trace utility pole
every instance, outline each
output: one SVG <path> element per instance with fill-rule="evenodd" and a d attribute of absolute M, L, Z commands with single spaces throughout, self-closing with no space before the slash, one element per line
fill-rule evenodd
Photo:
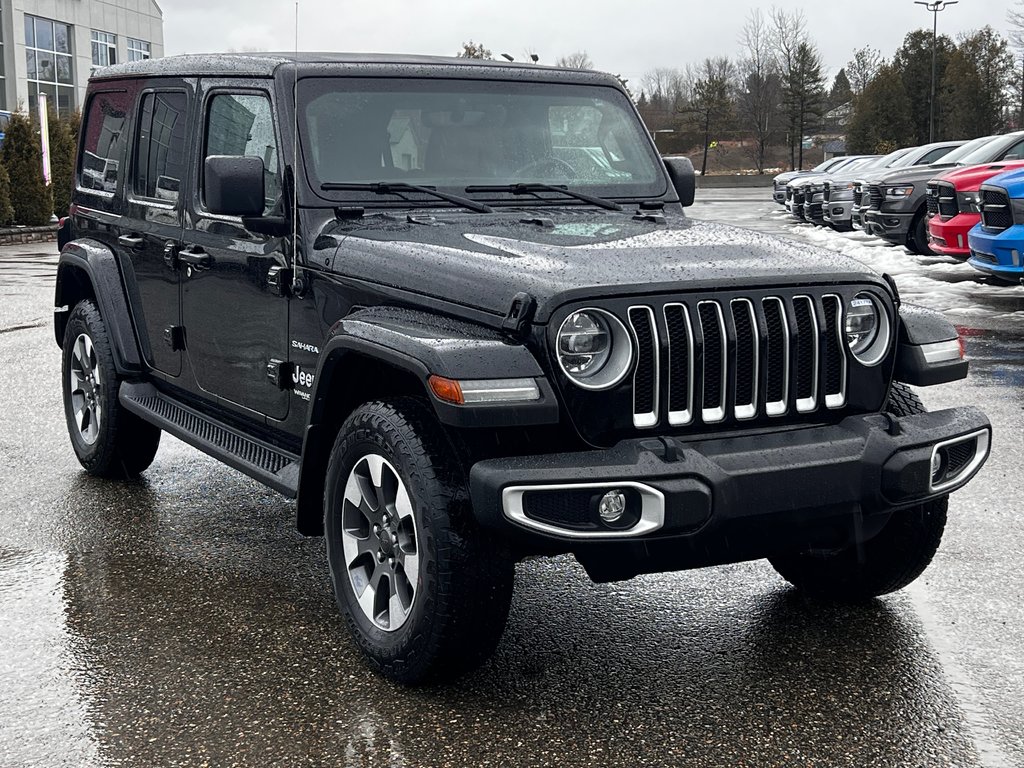
<path fill-rule="evenodd" d="M 929 12 L 933 13 L 933 32 L 931 78 L 931 90 L 929 124 L 929 142 L 935 142 L 935 129 L 936 71 L 937 27 L 937 19 L 938 13 L 944 10 L 949 6 L 957 4 L 959 0 L 914 0 L 916 4 L 924 6 Z"/>

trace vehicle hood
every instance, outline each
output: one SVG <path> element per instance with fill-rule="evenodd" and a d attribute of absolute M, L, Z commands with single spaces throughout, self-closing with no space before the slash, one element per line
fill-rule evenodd
<path fill-rule="evenodd" d="M 665 224 L 634 220 L 629 214 L 543 212 L 472 216 L 435 212 L 429 225 L 407 222 L 404 215 L 371 216 L 357 221 L 328 223 L 317 239 L 313 261 L 330 261 L 330 269 L 344 279 L 357 280 L 416 302 L 425 297 L 505 316 L 517 292 L 528 292 L 536 301 L 536 321 L 543 322 L 560 304 L 579 299 L 751 286 L 862 282 L 884 285 L 879 276 L 864 265 L 834 252 L 747 230 L 670 214 Z M 522 218 L 541 217 L 542 225 L 522 222 Z"/>
<path fill-rule="evenodd" d="M 1018 199 L 1024 198 L 1024 169 L 1018 169 L 1001 173 L 984 183 L 989 186 L 997 186 L 1007 191 L 1009 198 Z"/>
<path fill-rule="evenodd" d="M 929 165 L 910 166 L 878 172 L 866 174 L 860 177 L 871 184 L 885 185 L 919 183 L 925 183 L 944 172 L 943 167 L 929 164 Z"/>
<path fill-rule="evenodd" d="M 777 183 L 785 184 L 801 176 L 809 175 L 816 172 L 804 170 L 806 171 L 794 171 L 786 172 L 776 175 L 772 180 Z"/>
<path fill-rule="evenodd" d="M 937 179 L 953 184 L 957 191 L 978 191 L 981 185 L 994 177 L 1007 171 L 1024 168 L 1024 160 L 1008 161 L 956 168 L 938 176 Z"/>

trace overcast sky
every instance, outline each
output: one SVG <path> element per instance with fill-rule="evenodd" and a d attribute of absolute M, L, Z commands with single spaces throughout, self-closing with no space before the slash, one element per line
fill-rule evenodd
<path fill-rule="evenodd" d="M 638 86 L 644 72 L 656 67 L 677 67 L 715 55 L 736 56 L 738 36 L 748 10 L 771 5 L 747 0 L 673 0 L 643 0 L 631 2 L 604 0 L 419 0 L 300 0 L 299 47 L 304 50 L 364 51 L 454 55 L 469 38 L 484 44 L 496 54 L 508 53 L 520 60 L 527 49 L 539 53 L 542 63 L 553 63 L 557 56 L 586 49 L 599 69 L 619 73 Z M 291 50 L 294 46 L 294 0 L 161 0 L 165 22 L 166 53 L 225 51 L 229 49 Z M 831 75 L 848 61 L 854 49 L 868 43 L 890 56 L 909 30 L 931 27 L 932 15 L 911 0 L 847 0 L 816 2 L 775 1 L 778 8 L 803 9 L 811 36 L 818 45 Z M 1005 35 L 1007 11 L 1016 0 L 962 0 L 939 14 L 939 33 L 954 34 L 989 24 Z"/>

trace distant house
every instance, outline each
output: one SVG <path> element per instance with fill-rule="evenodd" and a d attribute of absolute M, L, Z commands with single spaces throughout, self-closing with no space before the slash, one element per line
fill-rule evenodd
<path fill-rule="evenodd" d="M 391 150 L 396 166 L 406 171 L 423 169 L 422 159 L 423 141 L 419 134 L 418 123 L 410 117 L 395 116 L 389 126 L 389 131 Z"/>
<path fill-rule="evenodd" d="M 828 141 L 823 145 L 824 153 L 824 159 L 828 160 L 838 156 L 847 155 L 846 143 L 845 139 L 834 139 Z"/>

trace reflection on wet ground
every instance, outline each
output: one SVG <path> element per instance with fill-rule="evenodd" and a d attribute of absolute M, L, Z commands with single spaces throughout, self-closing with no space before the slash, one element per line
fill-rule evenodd
<path fill-rule="evenodd" d="M 370 673 L 349 641 L 330 595 L 322 543 L 295 534 L 292 504 L 176 441 L 166 438 L 152 470 L 134 484 L 100 481 L 82 474 L 67 444 L 59 388 L 59 355 L 47 323 L 53 286 L 44 282 L 3 287 L 0 328 L 31 327 L 0 335 L 0 366 L 13 373 L 0 378 L 0 499 L 0 766 L 328 765 L 361 766 L 1008 766 L 1024 764 L 1022 577 L 1017 566 L 1024 541 L 1017 456 L 1023 451 L 1018 383 L 1024 335 L 1011 328 L 987 329 L 967 323 L 967 347 L 975 375 L 967 382 L 924 392 L 932 408 L 972 401 L 985 407 L 996 425 L 996 454 L 970 492 L 954 496 L 949 531 L 935 565 L 913 591 L 856 608 L 813 603 L 790 591 L 764 562 L 641 578 L 618 584 L 594 585 L 570 558 L 521 563 L 512 614 L 498 654 L 485 668 L 454 686 L 412 691 L 391 686 Z M 996 747 L 977 752 L 990 734 Z"/>
<path fill-rule="evenodd" d="M 8 286 L 26 283 L 36 283 L 40 281 L 51 281 L 55 278 L 58 259 L 58 251 L 55 243 L 35 243 L 17 246 L 3 246 L 3 252 L 0 256 L 0 286 Z"/>

